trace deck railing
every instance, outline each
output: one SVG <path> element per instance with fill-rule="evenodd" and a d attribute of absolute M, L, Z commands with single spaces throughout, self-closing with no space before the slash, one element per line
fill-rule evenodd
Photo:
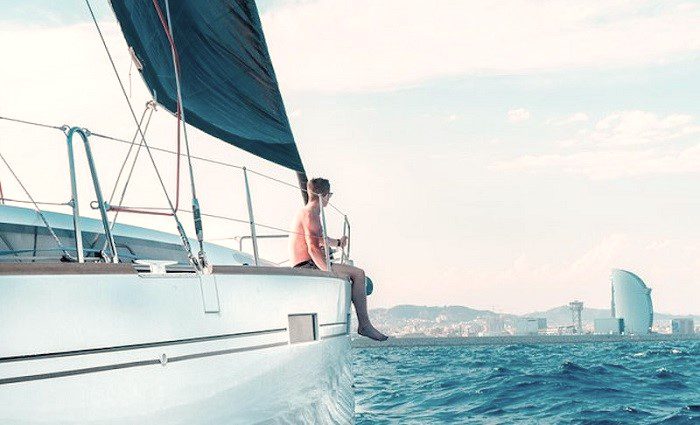
<path fill-rule="evenodd" d="M 175 210 L 170 204 L 170 211 L 166 208 L 142 207 L 138 208 L 117 206 L 112 205 L 104 199 L 89 139 L 93 136 L 104 140 L 131 144 L 125 163 L 135 145 L 137 147 L 137 154 L 143 144 L 150 155 L 151 150 L 174 155 L 185 155 L 175 151 L 145 145 L 144 136 L 140 143 L 136 143 L 136 136 L 130 141 L 89 131 L 80 127 L 56 126 L 0 116 L 0 120 L 60 130 L 67 139 L 69 175 L 71 190 L 71 199 L 68 203 L 35 202 L 30 195 L 31 202 L 41 215 L 40 204 L 67 206 L 72 209 L 76 256 L 75 261 L 84 262 L 86 250 L 83 246 L 82 233 L 79 216 L 78 187 L 76 177 L 76 168 L 72 140 L 74 135 L 79 135 L 83 142 L 96 200 L 89 205 L 99 211 L 105 238 L 105 245 L 100 252 L 103 259 L 108 262 L 119 262 L 119 256 L 112 232 L 117 215 L 121 212 L 130 212 L 151 210 L 153 215 L 170 216 L 174 217 L 183 242 L 183 248 L 188 252 L 188 256 L 197 268 L 197 264 L 184 229 L 177 218 L 177 211 L 195 215 L 197 212 L 184 209 Z M 238 250 L 243 252 L 243 242 L 250 239 L 252 243 L 252 253 L 255 267 L 261 264 L 259 241 L 287 238 L 296 231 L 256 222 L 254 212 L 253 196 L 249 177 L 252 174 L 297 191 L 301 189 L 296 185 L 245 167 L 205 157 L 189 156 L 192 160 L 205 162 L 219 166 L 241 170 L 246 204 L 248 215 L 246 219 L 210 214 L 202 212 L 200 216 L 248 224 L 251 233 L 227 238 L 220 238 L 215 240 L 233 239 L 238 241 Z M 339 214 L 342 220 L 343 237 L 347 239 L 346 245 L 341 250 L 340 262 L 347 262 L 350 257 L 351 227 L 348 216 L 333 204 L 329 204 L 334 213 Z M 328 234 L 327 217 L 327 209 L 321 204 L 322 237 L 326 256 L 326 263 L 330 267 L 332 252 L 327 243 Z M 27 201 L 6 197 L 1 193 L 0 201 L 26 203 Z M 262 228 L 282 232 L 278 234 L 258 234 L 258 228 Z M 116 213 L 111 220 L 108 214 L 111 210 Z M 124 166 L 122 165 L 117 181 L 121 176 Z M 133 159 L 132 170 L 136 162 L 137 157 Z M 159 176 L 155 162 L 150 156 Z M 146 108 L 153 108 L 152 102 Z M 46 225 L 50 225 L 42 216 Z M 91 254 L 96 250 L 90 249 Z"/>

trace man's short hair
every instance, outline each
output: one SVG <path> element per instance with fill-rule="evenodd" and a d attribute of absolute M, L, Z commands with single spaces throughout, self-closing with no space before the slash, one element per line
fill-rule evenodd
<path fill-rule="evenodd" d="M 307 181 L 307 189 L 310 200 L 316 200 L 318 195 L 324 196 L 330 193 L 330 183 L 327 179 L 323 178 L 313 178 Z"/>

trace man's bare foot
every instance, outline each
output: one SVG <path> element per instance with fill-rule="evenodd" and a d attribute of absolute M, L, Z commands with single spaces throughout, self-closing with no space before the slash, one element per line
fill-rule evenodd
<path fill-rule="evenodd" d="M 358 327 L 358 334 L 377 341 L 384 341 L 388 339 L 388 337 L 370 325 L 371 326 L 365 327 Z"/>

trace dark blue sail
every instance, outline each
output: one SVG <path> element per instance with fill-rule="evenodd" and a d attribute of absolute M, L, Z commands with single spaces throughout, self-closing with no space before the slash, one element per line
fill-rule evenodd
<path fill-rule="evenodd" d="M 299 172 L 304 170 L 291 130 L 268 51 L 257 9 L 254 0 L 170 0 L 168 4 L 174 43 L 179 63 L 181 91 L 186 121 L 204 132 L 256 155 Z M 121 0 L 111 0 L 112 6 L 127 42 L 139 62 L 142 76 L 159 103 L 174 113 L 177 108 L 177 93 L 173 58 L 167 31 L 166 0 Z"/>

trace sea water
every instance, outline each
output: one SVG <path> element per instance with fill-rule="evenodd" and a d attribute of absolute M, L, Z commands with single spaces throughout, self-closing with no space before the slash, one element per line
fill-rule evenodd
<path fill-rule="evenodd" d="M 517 423 L 629 423 L 700 424 L 700 340 L 675 342 L 643 342 L 482 346 L 362 348 L 353 350 L 353 366 L 355 378 L 356 420 L 358 424 Z"/>

